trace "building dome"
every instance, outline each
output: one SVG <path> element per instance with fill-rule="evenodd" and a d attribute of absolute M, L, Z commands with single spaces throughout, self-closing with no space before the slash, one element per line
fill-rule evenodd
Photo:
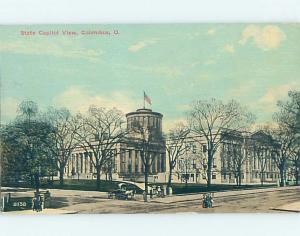
<path fill-rule="evenodd" d="M 131 112 L 126 114 L 127 124 L 127 129 L 133 133 L 136 131 L 137 126 L 141 128 L 143 128 L 149 130 L 153 137 L 160 139 L 161 139 L 162 135 L 162 119 L 163 115 L 161 113 L 155 112 L 154 113 L 151 109 L 141 108 L 143 109 L 138 109 L 134 112 Z"/>

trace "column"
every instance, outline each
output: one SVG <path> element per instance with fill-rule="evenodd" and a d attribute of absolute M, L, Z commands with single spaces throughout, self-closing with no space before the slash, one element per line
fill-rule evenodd
<path fill-rule="evenodd" d="M 158 171 L 157 169 L 158 173 L 159 173 L 163 172 L 161 170 L 161 158 L 162 160 L 161 155 L 160 153 L 157 153 L 157 161 Z"/>
<path fill-rule="evenodd" d="M 75 174 L 78 174 L 79 172 L 79 154 L 78 153 L 74 154 L 76 155 L 75 161 L 76 165 L 75 170 Z"/>
<path fill-rule="evenodd" d="M 82 175 L 83 171 L 83 153 L 80 153 L 80 157 L 79 155 L 80 159 L 79 157 L 80 162 L 80 166 L 79 173 L 81 173 Z"/>
<path fill-rule="evenodd" d="M 133 149 L 131 152 L 132 152 L 132 156 L 131 154 L 132 158 L 131 156 L 132 164 L 132 173 L 135 174 L 136 170 L 135 166 L 136 164 L 136 150 Z"/>

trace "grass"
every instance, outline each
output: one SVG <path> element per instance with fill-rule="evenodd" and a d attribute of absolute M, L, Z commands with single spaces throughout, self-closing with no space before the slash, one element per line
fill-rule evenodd
<path fill-rule="evenodd" d="M 207 192 L 209 191 L 214 192 L 236 190 L 255 189 L 260 188 L 264 188 L 273 187 L 276 185 L 266 185 L 262 186 L 258 185 L 246 185 L 238 186 L 234 185 L 216 184 L 211 185 L 210 189 L 208 190 L 206 185 L 204 184 L 188 183 L 187 185 L 184 183 L 172 183 L 173 194 L 183 194 L 203 192 Z M 41 183 L 41 188 L 58 189 L 72 190 L 91 191 L 97 191 L 96 184 L 96 180 L 84 180 L 70 179 L 66 179 L 63 186 L 60 186 L 59 182 L 60 181 L 56 180 L 51 184 L 44 182 Z M 119 181 L 108 181 L 102 180 L 100 184 L 100 192 L 108 192 L 119 188 L 118 187 Z M 24 187 L 33 188 L 29 184 L 23 183 L 18 186 L 14 186 L 10 185 L 10 186 L 15 187 Z M 135 189 L 137 193 L 142 193 L 142 190 L 138 189 L 131 185 L 130 188 Z M 161 185 L 160 183 L 155 185 Z"/>
<path fill-rule="evenodd" d="M 262 188 L 274 187 L 277 185 L 267 185 L 261 186 L 260 184 L 258 185 L 246 185 L 238 186 L 234 185 L 218 184 L 212 184 L 209 190 L 205 184 L 196 184 L 192 183 L 185 185 L 187 184 L 181 183 L 175 183 L 173 184 L 172 185 L 173 193 L 178 194 L 190 193 L 207 192 L 209 191 L 212 192 L 226 191 L 239 190 L 253 189 Z"/>

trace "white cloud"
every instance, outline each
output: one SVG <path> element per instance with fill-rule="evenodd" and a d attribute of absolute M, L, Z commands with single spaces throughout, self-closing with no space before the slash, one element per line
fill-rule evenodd
<path fill-rule="evenodd" d="M 226 92 L 227 97 L 240 99 L 241 97 L 245 96 L 249 96 L 249 94 L 252 94 L 255 89 L 255 88 L 257 85 L 257 83 L 253 80 L 248 80 L 242 83 L 238 84 L 237 84 L 230 89 Z"/>
<path fill-rule="evenodd" d="M 231 54 L 235 53 L 235 48 L 233 44 L 226 44 L 224 47 L 224 51 L 225 51 Z"/>
<path fill-rule="evenodd" d="M 167 133 L 171 130 L 175 128 L 176 128 L 176 126 L 180 123 L 181 123 L 185 125 L 187 125 L 187 122 L 185 118 L 179 118 L 177 119 L 163 119 L 163 125 L 162 123 L 163 128 L 163 132 Z"/>
<path fill-rule="evenodd" d="M 84 48 L 77 48 L 73 45 L 65 46 L 61 46 L 57 44 L 50 41 L 14 41 L 10 42 L 0 42 L 0 52 L 4 52 L 24 54 L 33 55 L 47 55 L 59 57 L 70 58 L 78 58 L 92 60 L 97 60 L 103 53 L 103 51 Z"/>
<path fill-rule="evenodd" d="M 216 31 L 216 29 L 214 28 L 212 28 L 207 31 L 207 35 L 211 36 L 215 35 Z"/>
<path fill-rule="evenodd" d="M 157 43 L 158 39 L 154 38 L 155 39 L 151 39 L 138 42 L 130 46 L 129 46 L 128 50 L 134 53 L 137 52 L 142 49 L 146 47 L 147 46 L 152 45 L 156 43 Z"/>
<path fill-rule="evenodd" d="M 278 107 L 277 106 L 277 101 L 280 100 L 287 98 L 288 94 L 289 91 L 294 89 L 295 88 L 300 86 L 300 82 L 291 82 L 291 83 L 279 85 L 279 86 L 269 88 L 266 92 L 261 98 L 256 101 L 253 101 L 249 106 L 255 109 L 255 108 L 264 112 L 273 112 L 277 111 Z"/>
<path fill-rule="evenodd" d="M 243 31 L 241 40 L 238 42 L 242 45 L 246 44 L 248 41 L 252 39 L 254 43 L 257 47 L 262 49 L 265 50 L 270 50 L 278 48 L 282 42 L 286 39 L 286 36 L 284 32 L 277 26 L 272 25 L 264 26 L 248 25 Z"/>
<path fill-rule="evenodd" d="M 114 107 L 120 110 L 125 113 L 130 112 L 136 110 L 137 105 L 130 97 L 127 93 L 115 91 L 108 94 L 98 95 L 90 95 L 89 90 L 81 87 L 72 86 L 59 95 L 53 99 L 53 103 L 57 106 L 62 107 L 66 107 L 74 112 L 86 112 L 91 105 L 103 107 L 110 108 L 110 109 Z"/>

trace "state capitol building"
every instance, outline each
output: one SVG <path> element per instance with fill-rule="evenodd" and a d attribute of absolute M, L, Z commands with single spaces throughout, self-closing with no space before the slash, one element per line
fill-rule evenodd
<path fill-rule="evenodd" d="M 163 115 L 158 112 L 154 112 L 150 109 L 143 108 L 126 114 L 127 135 L 114 145 L 111 156 L 111 161 L 105 165 L 101 173 L 101 180 L 124 180 L 138 182 L 144 182 L 144 176 L 145 166 L 142 160 L 142 139 L 139 133 L 135 131 L 136 124 L 145 129 L 149 130 L 151 137 L 151 144 L 147 151 L 150 156 L 152 161 L 149 170 L 149 183 L 167 183 L 169 176 L 169 163 L 168 154 L 166 150 L 166 145 L 169 141 L 164 138 L 162 130 L 163 120 Z M 277 182 L 279 175 L 275 164 L 271 157 L 272 148 L 265 140 L 270 137 L 260 131 L 255 133 L 240 133 L 236 136 L 234 142 L 225 140 L 222 142 L 214 156 L 212 174 L 212 184 L 222 184 L 235 183 L 234 174 L 230 168 L 230 155 L 231 145 L 238 145 L 246 142 L 250 145 L 240 145 L 241 153 L 246 156 L 242 169 L 242 175 L 241 184 L 261 183 L 262 178 L 265 183 L 272 183 Z M 206 183 L 206 165 L 205 161 L 207 154 L 206 142 L 203 137 L 195 135 L 191 133 L 187 138 L 185 142 L 190 148 L 186 149 L 185 153 L 178 158 L 175 168 L 172 172 L 172 182 Z M 72 154 L 65 169 L 65 178 L 92 179 L 96 178 L 96 171 L 91 159 L 93 157 L 92 152 L 88 152 L 81 148 L 77 148 Z M 262 152 L 261 156 L 255 155 L 256 142 L 261 142 Z"/>

